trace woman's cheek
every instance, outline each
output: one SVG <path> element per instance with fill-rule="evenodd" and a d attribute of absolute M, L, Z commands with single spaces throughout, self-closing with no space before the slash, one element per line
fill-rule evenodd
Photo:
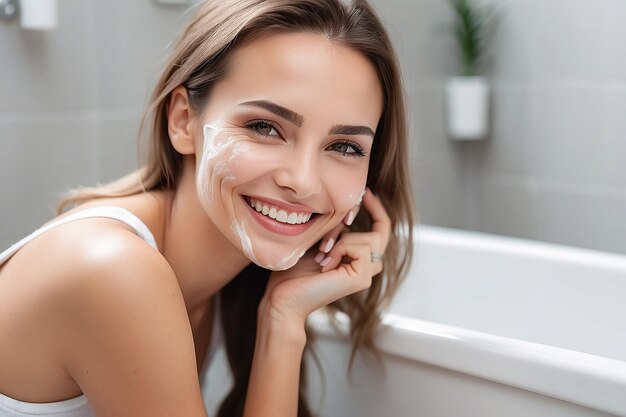
<path fill-rule="evenodd" d="M 352 170 L 334 178 L 343 178 L 343 181 L 334 181 L 332 186 L 327 187 L 327 189 L 332 190 L 332 196 L 339 219 L 338 218 L 337 224 L 343 220 L 350 210 L 354 209 L 356 205 L 360 203 L 366 186 L 367 176 L 367 171 L 361 174 L 356 174 Z"/>
<path fill-rule="evenodd" d="M 205 202 L 210 204 L 214 202 L 216 197 L 216 188 L 223 188 L 225 184 L 228 184 L 237 179 L 237 175 L 236 170 L 239 165 L 239 159 L 249 151 L 249 147 L 245 141 L 245 137 L 229 129 L 220 128 L 217 124 L 208 124 L 204 126 L 204 132 L 203 144 L 201 152 L 197 157 L 200 162 L 197 169 L 197 189 L 198 193 Z"/>
<path fill-rule="evenodd" d="M 280 162 L 281 158 L 274 147 L 259 144 L 248 141 L 239 141 L 233 144 L 232 151 L 230 157 L 226 163 L 225 172 L 228 171 L 240 182 L 251 181 L 255 180 L 274 170 Z"/>

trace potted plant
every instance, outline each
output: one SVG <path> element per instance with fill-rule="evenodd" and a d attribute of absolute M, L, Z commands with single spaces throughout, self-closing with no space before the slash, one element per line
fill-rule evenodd
<path fill-rule="evenodd" d="M 455 14 L 454 32 L 460 54 L 462 65 L 462 75 L 449 77 L 445 86 L 448 135 L 453 139 L 460 140 L 473 140 L 485 138 L 488 133 L 489 119 L 490 88 L 486 78 L 483 74 L 484 68 L 484 53 L 490 17 L 485 9 L 478 9 L 467 0 L 449 0 Z"/>

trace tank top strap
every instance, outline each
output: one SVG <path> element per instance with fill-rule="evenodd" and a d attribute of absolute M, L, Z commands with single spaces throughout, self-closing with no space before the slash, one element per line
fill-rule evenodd
<path fill-rule="evenodd" d="M 32 233 L 16 243 L 0 254 L 0 266 L 23 246 L 31 240 L 44 233 L 52 228 L 75 220 L 96 217 L 109 218 L 121 221 L 131 227 L 135 232 L 139 236 L 154 248 L 158 250 L 157 243 L 149 229 L 138 217 L 128 210 L 124 208 L 116 206 L 104 206 L 88 208 L 80 211 L 44 226 L 36 230 Z"/>

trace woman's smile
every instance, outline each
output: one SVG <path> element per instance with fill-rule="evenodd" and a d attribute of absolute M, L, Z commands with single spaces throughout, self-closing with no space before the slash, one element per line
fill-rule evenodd
<path fill-rule="evenodd" d="M 319 34 L 300 33 L 271 36 L 244 46 L 235 52 L 228 76 L 214 85 L 208 107 L 200 116 L 196 152 L 198 197 L 212 221 L 233 244 L 240 247 L 250 260 L 268 269 L 281 270 L 292 267 L 306 251 L 340 222 L 357 203 L 367 180 L 369 157 L 382 107 L 382 93 L 376 70 L 365 57 L 347 47 L 336 44 Z M 306 53 L 301 52 L 306 44 Z"/>
<path fill-rule="evenodd" d="M 310 208 L 302 206 L 294 206 L 288 203 L 265 198 L 246 196 L 246 200 L 249 202 L 250 206 L 254 208 L 259 212 L 276 220 L 283 223 L 296 224 L 306 223 L 314 213 Z"/>
<path fill-rule="evenodd" d="M 310 212 L 306 213 L 302 212 L 289 212 L 276 206 L 248 197 L 243 197 L 244 201 L 248 207 L 251 215 L 260 225 L 271 232 L 286 236 L 296 236 L 302 234 L 312 226 L 319 217 L 318 214 Z"/>

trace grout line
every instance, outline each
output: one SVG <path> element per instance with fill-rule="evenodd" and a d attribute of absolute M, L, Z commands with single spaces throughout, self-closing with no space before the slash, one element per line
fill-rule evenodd
<path fill-rule="evenodd" d="M 62 110 L 23 111 L 5 112 L 0 113 L 0 123 L 21 122 L 48 122 L 71 121 L 90 121 L 95 122 L 103 120 L 138 120 L 141 116 L 143 109 L 137 108 L 121 108 L 117 109 L 113 108 L 102 108 L 100 109 L 90 109 L 82 111 Z"/>
<path fill-rule="evenodd" d="M 545 178 L 545 179 L 499 172 L 484 175 L 482 182 L 483 186 L 487 186 L 492 185 L 514 187 L 525 188 L 531 191 L 544 190 L 577 195 L 585 195 L 622 200 L 626 200 L 626 187 L 590 182 L 570 181 Z"/>

